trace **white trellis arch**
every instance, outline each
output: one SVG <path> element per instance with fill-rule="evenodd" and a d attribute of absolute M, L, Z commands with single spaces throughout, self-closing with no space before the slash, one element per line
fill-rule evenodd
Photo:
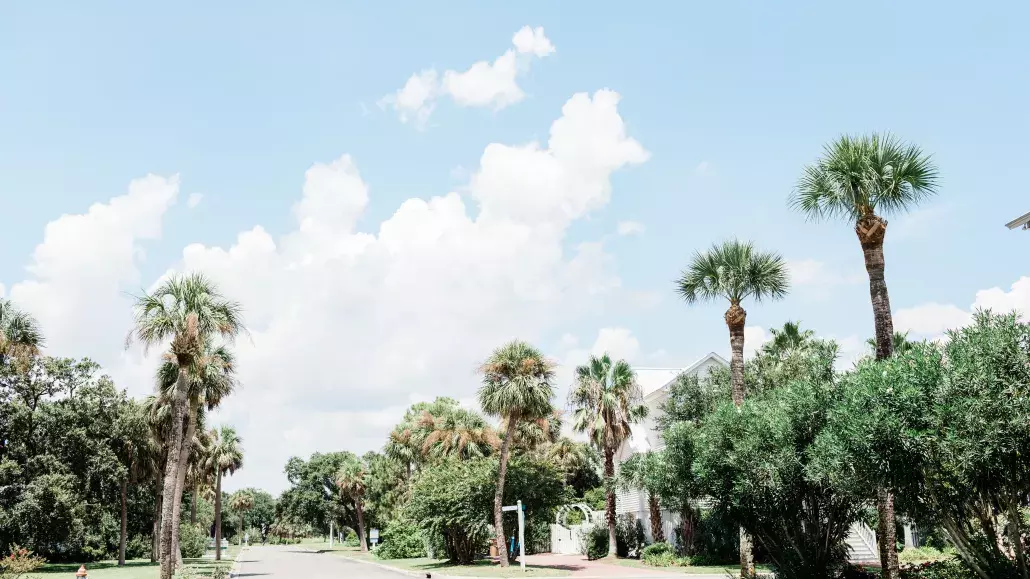
<path fill-rule="evenodd" d="M 555 523 L 551 525 L 551 553 L 572 554 L 582 553 L 582 536 L 593 528 L 603 514 L 593 510 L 587 505 L 580 502 L 561 506 L 556 512 Z M 567 515 L 574 510 L 580 510 L 584 515 L 584 521 L 576 525 L 567 525 Z"/>

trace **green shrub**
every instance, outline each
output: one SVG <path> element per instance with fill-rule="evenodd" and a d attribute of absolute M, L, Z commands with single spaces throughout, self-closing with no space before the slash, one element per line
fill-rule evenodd
<path fill-rule="evenodd" d="M 350 528 L 344 538 L 343 545 L 347 547 L 358 547 L 360 544 L 359 538 L 355 531 Z"/>
<path fill-rule="evenodd" d="M 902 566 L 900 575 L 901 579 L 977 579 L 976 575 L 964 564 L 957 558 L 948 559 L 918 564 L 907 564 Z"/>
<path fill-rule="evenodd" d="M 604 511 L 606 507 L 606 492 L 604 487 L 600 486 L 589 490 L 585 492 L 582 501 L 593 509 L 599 511 Z"/>
<path fill-rule="evenodd" d="M 953 554 L 941 551 L 935 548 L 926 546 L 915 548 L 908 548 L 898 553 L 898 558 L 901 563 L 918 563 L 929 562 L 948 559 L 952 558 Z"/>
<path fill-rule="evenodd" d="M 229 579 L 229 572 L 230 566 L 224 565 L 216 566 L 212 572 L 211 579 Z"/>
<path fill-rule="evenodd" d="M 624 518 L 618 520 L 616 524 L 616 553 L 618 557 L 627 557 L 632 553 L 636 555 L 643 546 L 643 531 L 639 521 L 629 521 Z M 609 548 L 608 526 L 602 522 L 583 534 L 583 543 L 588 559 L 593 560 L 607 557 Z"/>
<path fill-rule="evenodd" d="M 188 523 L 184 523 L 180 525 L 180 546 L 183 558 L 199 558 L 204 555 L 206 548 L 207 538 L 205 530 L 199 526 L 192 525 Z"/>
<path fill-rule="evenodd" d="M 641 556 L 642 562 L 648 565 L 659 567 L 668 567 L 676 564 L 677 560 L 675 550 L 673 546 L 666 542 L 658 542 L 643 548 Z"/>
<path fill-rule="evenodd" d="M 422 557 L 426 556 L 425 543 L 423 534 L 415 524 L 409 521 L 395 521 L 389 525 L 381 532 L 380 543 L 375 550 L 376 557 L 383 559 L 401 559 Z"/>
<path fill-rule="evenodd" d="M 136 535 L 126 543 L 126 559 L 138 559 L 146 557 L 151 553 L 151 542 L 149 537 L 142 535 Z"/>

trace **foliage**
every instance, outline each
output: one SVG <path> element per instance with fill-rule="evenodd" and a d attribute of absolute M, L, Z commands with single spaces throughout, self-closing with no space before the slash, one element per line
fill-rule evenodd
<path fill-rule="evenodd" d="M 830 577 L 844 568 L 848 548 L 843 542 L 852 523 L 858 518 L 861 502 L 855 496 L 838 492 L 829 475 L 812 467 L 810 450 L 827 423 L 829 414 L 841 397 L 840 389 L 835 382 L 822 380 L 821 371 L 808 379 L 793 381 L 750 398 L 738 408 L 728 404 L 721 406 L 699 431 L 695 469 L 715 502 L 717 510 L 739 524 L 759 541 L 779 576 L 803 578 Z"/>
<path fill-rule="evenodd" d="M 616 555 L 623 558 L 638 553 L 643 546 L 643 527 L 638 528 L 639 521 L 620 518 L 616 524 Z M 593 560 L 599 559 L 609 556 L 609 531 L 607 527 L 601 525 L 597 525 L 584 532 L 583 543 L 588 559 Z"/>
<path fill-rule="evenodd" d="M 641 553 L 641 558 L 642 562 L 648 565 L 659 567 L 667 567 L 673 565 L 677 560 L 676 551 L 674 547 L 665 541 L 651 544 L 644 548 Z"/>
<path fill-rule="evenodd" d="M 598 511 L 602 511 L 605 509 L 606 491 L 603 486 L 597 486 L 597 487 L 590 489 L 583 494 L 583 502 L 589 506 L 594 510 Z"/>
<path fill-rule="evenodd" d="M 0 557 L 0 579 L 19 579 L 25 575 L 34 571 L 42 566 L 46 562 L 43 558 L 35 555 L 30 551 L 17 545 L 12 545 L 8 556 L 4 557 Z"/>
<path fill-rule="evenodd" d="M 813 219 L 842 218 L 856 223 L 871 214 L 895 214 L 903 212 L 936 192 L 938 172 L 929 155 L 925 154 L 916 146 L 903 143 L 890 134 L 882 135 L 874 133 L 867 136 L 844 135 L 826 146 L 823 157 L 805 169 L 790 204 Z"/>
<path fill-rule="evenodd" d="M 425 534 L 442 536 L 447 558 L 459 564 L 468 564 L 485 549 L 487 540 L 493 533 L 490 525 L 498 463 L 495 458 L 466 461 L 449 459 L 421 472 L 413 482 L 411 500 L 404 511 Z M 505 494 L 505 504 L 512 504 L 521 499 L 525 507 L 527 520 L 543 515 L 551 516 L 553 509 L 566 501 L 565 489 L 560 476 L 553 466 L 525 457 L 515 457 L 509 465 Z M 508 537 L 512 534 L 508 526 L 514 527 L 516 517 L 508 516 L 505 522 Z"/>
<path fill-rule="evenodd" d="M 600 458 L 596 450 L 588 444 L 575 441 L 567 437 L 561 436 L 554 443 L 547 446 L 544 455 L 546 459 L 556 466 L 574 495 L 580 496 L 601 484 L 600 469 Z"/>
<path fill-rule="evenodd" d="M 708 251 L 697 252 L 677 283 L 678 294 L 689 304 L 725 299 L 736 306 L 749 296 L 759 303 L 764 299 L 779 299 L 786 295 L 789 283 L 785 261 L 777 254 L 757 250 L 753 243 L 732 240 L 713 245 Z"/>
<path fill-rule="evenodd" d="M 958 559 L 947 559 L 922 563 L 902 565 L 900 579 L 974 579 L 978 576 Z"/>
<path fill-rule="evenodd" d="M 180 546 L 183 558 L 198 558 L 203 556 L 206 550 L 207 538 L 207 533 L 205 529 L 197 525 L 192 525 L 188 523 L 183 523 L 180 527 Z"/>
<path fill-rule="evenodd" d="M 149 537 L 141 534 L 137 534 L 128 541 L 126 547 L 126 559 L 137 559 L 147 557 L 151 550 L 151 542 Z"/>
<path fill-rule="evenodd" d="M 425 539 L 419 527 L 407 519 L 401 519 L 390 523 L 380 534 L 380 544 L 375 551 L 376 558 L 384 559 L 401 559 L 422 557 L 426 556 Z"/>
<path fill-rule="evenodd" d="M 528 343 L 516 340 L 502 346 L 493 352 L 480 368 L 483 378 L 483 384 L 478 393 L 479 400 L 483 410 L 487 415 L 505 418 L 511 426 L 521 421 L 533 421 L 549 417 L 553 411 L 551 401 L 554 395 L 554 364 L 545 358 L 542 352 Z"/>
<path fill-rule="evenodd" d="M 1030 494 L 1030 469 L 1026 468 L 1025 457 L 1030 451 L 1030 432 L 1023 426 L 1030 421 L 1030 398 L 1024 385 L 1030 384 L 1030 325 L 1018 321 L 1017 316 L 977 312 L 971 325 L 949 333 L 947 345 L 920 344 L 885 361 L 864 360 L 847 381 L 848 394 L 836 415 L 832 436 L 825 437 L 820 455 L 828 472 L 839 472 L 839 483 L 868 487 L 880 484 L 895 490 L 899 506 L 924 527 L 940 526 L 966 564 L 982 578 L 1026 577 L 1026 555 L 1021 548 L 1009 553 L 1005 544 L 1020 544 L 1029 531 L 1022 511 Z"/>
<path fill-rule="evenodd" d="M 342 500 L 341 493 L 336 481 L 336 475 L 345 463 L 356 460 L 355 454 L 348 452 L 336 452 L 332 453 L 314 453 L 307 462 L 298 457 L 291 457 L 285 467 L 287 478 L 291 485 L 280 497 L 277 504 L 276 519 L 284 524 L 284 531 L 290 525 L 310 525 L 315 532 L 323 535 L 329 533 L 329 519 L 335 520 L 337 525 L 356 527 L 356 516 L 352 502 Z"/>
<path fill-rule="evenodd" d="M 357 547 L 359 544 L 359 538 L 357 534 L 353 529 L 349 529 L 347 533 L 344 538 L 343 545 L 347 547 Z"/>
<path fill-rule="evenodd" d="M 722 512 L 709 510 L 700 511 L 694 533 L 694 544 L 690 559 L 693 565 L 715 565 L 733 563 L 739 561 L 739 527 Z"/>

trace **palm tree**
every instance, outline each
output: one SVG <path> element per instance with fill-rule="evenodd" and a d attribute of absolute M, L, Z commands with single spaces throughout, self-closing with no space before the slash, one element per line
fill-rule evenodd
<path fill-rule="evenodd" d="M 516 424 L 512 443 L 517 450 L 524 452 L 530 452 L 541 451 L 560 440 L 563 423 L 562 411 L 554 410 L 550 416 L 541 418 L 531 421 L 521 421 Z M 506 432 L 508 428 L 507 420 L 502 418 L 499 428 Z"/>
<path fill-rule="evenodd" d="M 239 544 L 243 546 L 246 527 L 245 526 L 245 514 L 254 507 L 254 496 L 249 490 L 243 489 L 233 494 L 230 499 L 230 507 L 234 512 L 238 513 L 240 518 L 239 537 Z"/>
<path fill-rule="evenodd" d="M 768 354 L 779 357 L 801 348 L 815 336 L 815 332 L 811 330 L 800 330 L 800 322 L 787 321 L 780 330 L 775 328 L 770 330 L 772 334 L 772 339 L 763 345 L 763 351 Z"/>
<path fill-rule="evenodd" d="M 210 464 L 208 460 L 211 444 L 210 432 L 205 429 L 203 418 L 198 418 L 196 433 L 192 447 L 193 451 L 187 465 L 186 483 L 192 491 L 190 510 L 190 524 L 194 526 L 197 522 L 197 509 L 201 487 L 208 487 L 214 484 L 214 474 L 210 469 Z"/>
<path fill-rule="evenodd" d="M 499 472 L 494 504 L 494 519 L 497 545 L 501 567 L 509 565 L 503 528 L 502 507 L 508 457 L 518 423 L 549 417 L 553 413 L 552 400 L 554 393 L 554 364 L 545 358 L 542 352 L 525 342 L 515 340 L 504 345 L 493 352 L 480 368 L 483 378 L 483 384 L 478 393 L 481 407 L 486 414 L 502 418 L 507 426 L 501 446 Z"/>
<path fill-rule="evenodd" d="M 707 252 L 697 252 L 677 283 L 678 294 L 689 304 L 726 299 L 731 304 L 724 316 L 730 334 L 731 354 L 731 376 L 733 401 L 738 406 L 743 403 L 745 395 L 744 366 L 744 331 L 747 313 L 740 304 L 748 297 L 760 302 L 764 299 L 780 299 L 787 294 L 789 283 L 786 264 L 779 254 L 757 250 L 752 243 L 734 240 L 714 245 Z M 741 577 L 747 577 L 754 575 L 751 539 L 741 528 L 740 541 Z"/>
<path fill-rule="evenodd" d="M 336 474 L 336 483 L 344 499 L 349 499 L 354 502 L 357 520 L 359 541 L 362 552 L 368 552 L 365 530 L 363 501 L 367 486 L 368 474 L 365 464 L 361 459 L 354 459 L 346 462 Z"/>
<path fill-rule="evenodd" d="M 894 329 L 885 275 L 883 247 L 888 222 L 881 216 L 905 212 L 937 192 L 938 171 L 930 156 L 914 145 L 904 143 L 889 134 L 881 135 L 875 133 L 867 136 L 842 136 L 825 147 L 823 157 L 805 168 L 790 202 L 791 206 L 811 219 L 835 218 L 844 220 L 853 226 L 861 246 L 868 275 L 874 322 L 877 360 L 892 356 L 894 341 Z M 877 491 L 879 522 L 878 536 L 881 563 L 885 579 L 898 579 L 899 565 L 894 545 L 896 540 L 893 496 L 888 489 L 882 488 Z"/>
<path fill-rule="evenodd" d="M 493 428 L 478 414 L 462 408 L 456 408 L 437 418 L 424 411 L 423 422 L 429 431 L 422 445 L 422 453 L 424 457 L 438 459 L 451 456 L 455 456 L 465 460 L 476 458 L 482 458 L 491 454 L 499 447 L 501 442 Z"/>
<path fill-rule="evenodd" d="M 4 364 L 11 358 L 24 358 L 37 355 L 44 344 L 44 338 L 35 318 L 17 308 L 12 301 L 0 298 L 0 364 Z"/>
<path fill-rule="evenodd" d="M 547 461 L 554 465 L 563 476 L 566 485 L 571 485 L 572 480 L 581 469 L 592 467 L 595 463 L 597 457 L 590 448 L 585 444 L 577 442 L 568 437 L 563 436 L 547 447 L 545 456 Z"/>
<path fill-rule="evenodd" d="M 591 356 L 587 364 L 576 368 L 575 374 L 576 382 L 570 394 L 570 405 L 574 410 L 573 429 L 578 432 L 586 433 L 594 446 L 603 454 L 606 492 L 606 509 L 609 534 L 609 557 L 615 557 L 617 552 L 616 533 L 616 505 L 614 483 L 614 455 L 632 433 L 632 425 L 646 418 L 649 409 L 643 403 L 643 396 L 634 372 L 625 360 L 613 361 L 606 352 L 602 357 Z"/>
<path fill-rule="evenodd" d="M 648 494 L 649 516 L 653 542 L 664 542 L 665 538 L 660 507 L 659 496 L 665 484 L 665 476 L 668 471 L 663 453 L 649 452 L 634 455 L 620 466 L 619 477 L 619 485 L 623 488 L 629 490 L 645 490 Z"/>
<path fill-rule="evenodd" d="M 233 427 L 222 426 L 220 430 L 212 430 L 210 434 L 211 444 L 208 460 L 210 469 L 215 473 L 215 538 L 216 560 L 221 560 L 221 524 L 222 496 L 221 485 L 223 474 L 233 475 L 243 465 L 243 451 L 240 438 Z"/>
<path fill-rule="evenodd" d="M 892 342 L 892 353 L 900 353 L 902 354 L 909 351 L 914 347 L 915 343 L 908 339 L 909 332 L 904 332 L 894 331 Z M 877 349 L 877 345 L 875 337 L 866 340 L 866 343 L 871 349 L 875 353 Z"/>
<path fill-rule="evenodd" d="M 183 425 L 194 422 L 187 416 L 190 393 L 191 369 L 195 369 L 212 337 L 217 335 L 231 342 L 240 332 L 245 332 L 240 307 L 237 303 L 223 297 L 213 283 L 201 274 L 175 275 L 161 284 L 151 293 L 144 293 L 136 299 L 134 327 L 126 338 L 126 348 L 136 339 L 143 344 L 144 349 L 170 341 L 169 356 L 174 359 L 177 371 L 175 384 L 169 398 L 171 427 L 168 431 L 167 454 L 162 492 L 165 499 L 172 499 L 181 488 L 180 471 L 185 470 L 184 441 L 190 441 Z M 172 552 L 173 546 L 178 546 L 178 519 L 177 500 L 165 500 L 162 506 L 162 523 L 160 547 L 160 579 L 171 579 L 177 557 Z"/>

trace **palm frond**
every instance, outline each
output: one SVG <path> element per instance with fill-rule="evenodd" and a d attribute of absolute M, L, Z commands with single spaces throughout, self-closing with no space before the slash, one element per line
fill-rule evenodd
<path fill-rule="evenodd" d="M 697 252 L 677 282 L 677 291 L 688 304 L 726 299 L 737 305 L 750 296 L 759 302 L 765 299 L 779 299 L 785 296 L 789 287 L 789 276 L 785 262 L 779 254 L 757 250 L 753 243 L 731 240 L 713 246 L 707 251 Z"/>

